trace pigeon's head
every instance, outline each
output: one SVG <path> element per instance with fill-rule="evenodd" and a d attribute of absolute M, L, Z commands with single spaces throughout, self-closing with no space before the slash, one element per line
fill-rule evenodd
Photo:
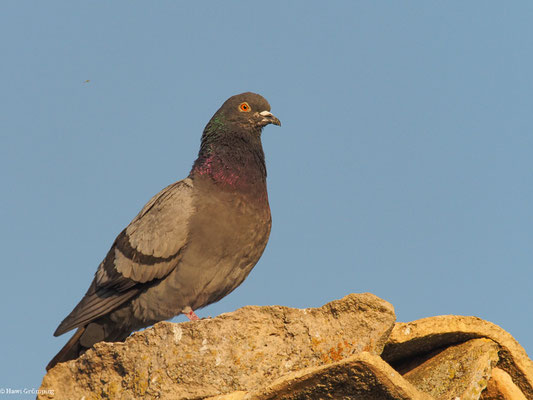
<path fill-rule="evenodd" d="M 250 129 L 254 131 L 259 130 L 268 124 L 272 124 L 280 126 L 281 122 L 270 111 L 270 106 L 266 99 L 258 94 L 248 92 L 229 97 L 211 119 L 210 124 L 221 124 L 227 127 L 232 126 L 239 129 Z"/>
<path fill-rule="evenodd" d="M 255 93 L 247 92 L 233 96 L 226 100 L 213 116 L 204 129 L 202 136 L 199 154 L 192 171 L 193 176 L 200 175 L 210 175 L 215 181 L 234 186 L 238 180 L 243 185 L 254 181 L 265 182 L 266 176 L 266 170 L 261 140 L 261 134 L 262 128 L 269 124 L 281 125 L 280 121 L 270 111 L 270 106 L 266 99 Z"/>

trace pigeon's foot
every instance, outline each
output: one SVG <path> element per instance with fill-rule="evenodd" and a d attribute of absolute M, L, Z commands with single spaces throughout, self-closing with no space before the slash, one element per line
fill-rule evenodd
<path fill-rule="evenodd" d="M 191 307 L 188 306 L 184 308 L 182 312 L 189 320 L 193 321 L 200 320 L 200 319 L 194 312 Z"/>

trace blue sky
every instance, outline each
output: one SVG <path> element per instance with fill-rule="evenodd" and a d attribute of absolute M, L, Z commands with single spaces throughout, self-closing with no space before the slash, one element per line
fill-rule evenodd
<path fill-rule="evenodd" d="M 313 307 L 353 292 L 371 292 L 393 303 L 399 322 L 443 314 L 476 315 L 504 327 L 532 354 L 533 168 L 532 94 L 533 90 L 533 3 L 529 1 L 411 2 L 355 1 L 278 1 L 262 2 L 5 1 L 0 6 L 1 83 L 0 110 L 0 168 L 2 179 L 0 242 L 3 256 L 0 388 L 38 388 L 46 364 L 70 336 L 55 338 L 51 334 L 85 292 L 98 265 L 115 238 L 151 196 L 169 183 L 186 177 L 197 154 L 201 133 L 208 120 L 228 96 L 250 90 L 266 96 L 283 127 L 267 127 L 263 134 L 273 226 L 267 251 L 244 284 L 223 300 L 198 312 L 201 317 L 214 316 L 249 304 Z"/>

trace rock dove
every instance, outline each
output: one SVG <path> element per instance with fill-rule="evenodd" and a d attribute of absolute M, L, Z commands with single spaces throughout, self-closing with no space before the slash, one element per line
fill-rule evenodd
<path fill-rule="evenodd" d="M 86 294 L 70 314 L 61 322 L 53 336 L 57 336 L 78 327 L 73 336 L 47 366 L 47 370 L 58 363 L 76 358 L 94 344 L 101 341 L 124 341 L 131 332 L 183 313 L 191 320 L 198 319 L 194 311 L 222 299 L 240 285 L 258 261 L 266 246 L 271 228 L 271 217 L 267 193 L 265 160 L 261 140 L 262 129 L 269 124 L 282 125 L 270 111 L 270 104 L 260 95 L 249 92 L 230 97 L 213 116 L 204 129 L 198 156 L 187 178 L 172 184 L 154 196 L 124 230 L 118 236 L 98 268 Z"/>

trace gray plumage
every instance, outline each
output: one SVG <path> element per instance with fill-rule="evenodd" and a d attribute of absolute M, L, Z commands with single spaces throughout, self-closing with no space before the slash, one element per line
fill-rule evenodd
<path fill-rule="evenodd" d="M 79 329 L 48 365 L 47 370 L 58 363 L 74 358 L 99 341 L 122 341 L 133 331 L 184 313 L 192 319 L 196 317 L 193 311 L 219 300 L 240 285 L 258 261 L 267 243 L 271 225 L 271 220 L 266 189 L 266 171 L 261 141 L 261 129 L 269 123 L 280 125 L 280 121 L 270 113 L 270 106 L 264 98 L 254 93 L 242 93 L 227 100 L 215 114 L 204 130 L 200 152 L 188 178 L 170 185 L 152 198 L 126 228 L 119 234 L 105 258 L 96 271 L 94 279 L 84 297 L 53 333 L 57 336 L 75 328 Z"/>

